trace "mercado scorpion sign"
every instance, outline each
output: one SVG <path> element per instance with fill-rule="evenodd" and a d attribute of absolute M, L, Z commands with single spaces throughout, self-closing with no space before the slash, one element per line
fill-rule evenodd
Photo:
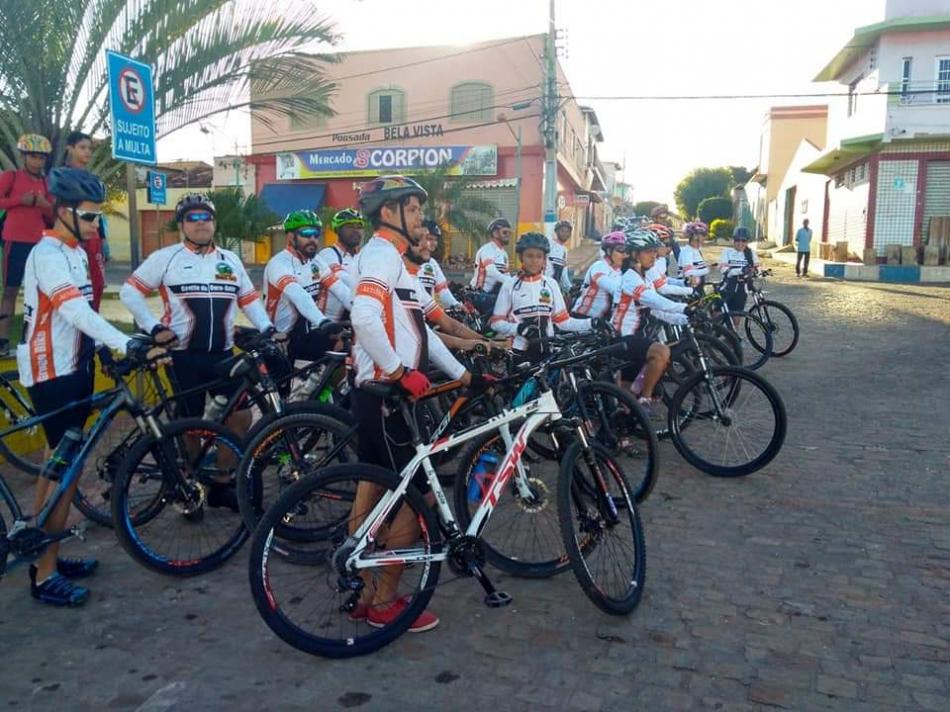
<path fill-rule="evenodd" d="M 451 175 L 469 175 L 494 176 L 497 172 L 497 146 L 492 145 L 476 146 L 386 146 L 313 150 L 277 154 L 277 180 L 288 180 L 314 178 L 337 178 L 370 176 L 391 173 L 411 174 L 447 166 Z"/>

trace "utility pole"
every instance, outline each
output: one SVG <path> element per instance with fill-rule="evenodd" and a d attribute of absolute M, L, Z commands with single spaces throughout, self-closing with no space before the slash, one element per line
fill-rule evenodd
<path fill-rule="evenodd" d="M 549 237 L 553 237 L 557 214 L 557 118 L 558 108 L 557 85 L 556 33 L 555 22 L 555 0 L 549 0 L 549 29 L 545 43 L 545 66 L 543 114 L 543 131 L 545 150 L 543 207 L 544 219 L 544 232 Z"/>

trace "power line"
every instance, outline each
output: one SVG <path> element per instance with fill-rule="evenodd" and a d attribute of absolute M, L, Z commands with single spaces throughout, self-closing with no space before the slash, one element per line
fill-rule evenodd
<path fill-rule="evenodd" d="M 733 94 L 711 95 L 647 95 L 607 96 L 559 96 L 558 99 L 572 99 L 576 101 L 670 101 L 754 99 L 811 98 L 860 96 L 906 96 L 922 94 L 934 94 L 938 92 L 935 88 L 929 90 L 841 92 L 788 93 L 780 94 Z"/>

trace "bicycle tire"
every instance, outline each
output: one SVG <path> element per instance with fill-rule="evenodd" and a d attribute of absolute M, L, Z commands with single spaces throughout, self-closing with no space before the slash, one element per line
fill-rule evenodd
<path fill-rule="evenodd" d="M 732 423 L 721 426 L 722 421 L 709 409 L 694 408 L 690 417 L 670 418 L 669 425 L 674 445 L 679 453 L 689 464 L 710 475 L 721 477 L 734 477 L 748 475 L 768 465 L 781 450 L 787 431 L 787 416 L 783 400 L 775 388 L 757 373 L 744 368 L 731 366 L 710 368 L 710 377 L 715 378 L 725 378 L 726 382 L 715 387 L 717 391 L 721 391 L 728 407 L 731 411 L 740 397 L 749 397 L 749 390 L 758 390 L 764 395 L 774 417 L 774 426 L 764 449 L 746 462 L 733 465 L 716 464 L 697 453 L 697 445 L 690 445 L 684 437 L 685 429 L 684 421 L 691 422 L 690 438 L 703 443 L 702 434 L 696 435 L 697 424 L 701 422 L 719 423 L 721 427 L 733 427 Z M 702 403 L 702 388 L 708 393 L 711 386 L 706 373 L 698 372 L 678 389 L 674 396 L 672 407 L 679 413 L 685 399 L 691 395 L 698 396 Z M 761 418 L 747 418 L 753 422 L 761 422 Z"/>
<path fill-rule="evenodd" d="M 580 442 L 574 442 L 568 449 L 562 461 L 558 489 L 558 508 L 564 542 L 574 575 L 585 594 L 601 611 L 613 615 L 627 615 L 639 605 L 645 585 L 646 567 L 646 548 L 641 519 L 629 485 L 620 467 L 605 449 L 597 443 L 591 443 L 589 450 L 585 450 Z M 634 559 L 631 566 L 625 561 L 618 579 L 621 591 L 615 594 L 605 577 L 595 575 L 592 565 L 593 557 L 612 548 L 605 538 L 607 529 L 615 530 L 628 522 L 631 549 Z M 604 466 L 601 471 L 607 478 L 602 487 L 577 467 L 577 463 L 593 456 Z M 604 492 L 604 487 L 608 487 L 608 495 L 616 510 L 616 522 L 610 525 L 611 514 L 603 515 L 604 501 L 590 503 L 589 497 Z M 601 521 L 592 521 L 592 503 Z M 575 505 L 579 509 L 575 518 Z M 612 483 L 615 492 L 609 491 Z"/>
<path fill-rule="evenodd" d="M 522 463 L 528 470 L 529 484 L 537 501 L 523 501 L 514 480 L 518 475 L 514 474 L 499 499 L 486 526 L 479 534 L 488 563 L 500 570 L 511 575 L 526 578 L 547 578 L 566 571 L 569 566 L 558 529 L 556 506 L 556 484 L 559 458 L 555 457 L 543 462 L 554 463 L 553 476 L 544 477 L 540 470 L 523 458 Z M 474 476 L 474 470 L 483 454 L 493 452 L 502 461 L 507 451 L 500 433 L 490 432 L 468 444 L 458 456 L 459 465 L 454 480 L 456 484 L 453 488 L 455 513 L 461 531 L 466 531 L 471 522 L 473 510 L 479 506 L 491 480 L 479 482 Z M 531 541 L 539 544 L 529 559 L 526 554 L 516 555 L 510 551 L 516 546 L 512 532 L 528 531 L 532 534 Z"/>
<path fill-rule="evenodd" d="M 300 401 L 284 401 L 284 411 L 279 414 L 271 412 L 266 413 L 254 423 L 245 437 L 245 441 L 249 442 L 256 437 L 261 430 L 267 427 L 278 418 L 294 414 L 311 413 L 327 417 L 349 425 L 355 423 L 350 411 L 330 403 L 325 403 L 313 400 L 302 400 Z"/>
<path fill-rule="evenodd" d="M 715 325 L 727 331 L 742 342 L 741 359 L 737 365 L 753 370 L 757 370 L 766 364 L 773 353 L 774 343 L 768 328 L 758 316 L 750 311 L 734 311 L 721 314 L 714 320 Z M 743 340 L 739 333 L 739 327 L 735 327 L 732 319 L 742 319 L 741 329 L 746 334 Z"/>
<path fill-rule="evenodd" d="M 637 472 L 633 489 L 635 501 L 639 504 L 646 500 L 654 488 L 658 478 L 660 467 L 659 444 L 657 435 L 646 414 L 631 393 L 614 384 L 601 381 L 591 381 L 579 384 L 577 401 L 589 435 L 608 450 L 614 457 L 631 454 L 631 459 L 644 460 L 643 473 Z M 631 436 L 642 442 L 643 455 L 631 453 L 634 446 L 630 440 Z M 602 394 L 598 404 L 588 403 L 586 394 Z M 597 423 L 599 427 L 595 433 L 590 423 Z M 629 480 L 628 468 L 623 468 Z M 595 409 L 592 413 L 589 408 L 593 405 Z"/>
<path fill-rule="evenodd" d="M 799 324 L 793 312 L 784 304 L 771 300 L 764 300 L 754 306 L 750 311 L 757 314 L 763 323 L 767 326 L 767 330 L 773 340 L 773 355 L 780 358 L 786 356 L 795 349 L 799 341 L 800 335 Z M 785 316 L 789 322 L 789 327 L 785 331 L 791 331 L 792 337 L 786 346 L 784 341 L 780 342 L 776 335 L 783 331 L 781 324 L 777 324 L 770 310 L 776 310 Z"/>
<path fill-rule="evenodd" d="M 438 581 L 441 563 L 436 560 L 413 568 L 421 575 L 420 586 L 408 605 L 392 624 L 376 629 L 349 618 L 337 599 L 336 611 L 328 610 L 328 615 L 337 615 L 339 625 L 347 627 L 347 632 L 336 638 L 325 637 L 331 625 L 324 622 L 313 626 L 317 631 L 308 630 L 293 620 L 293 613 L 304 610 L 316 612 L 316 607 L 301 606 L 304 596 L 314 594 L 323 586 L 334 596 L 354 596 L 351 589 L 339 590 L 341 577 L 333 566 L 332 546 L 344 542 L 349 533 L 346 528 L 330 539 L 325 540 L 323 554 L 314 556 L 308 567 L 273 553 L 279 545 L 277 526 L 319 495 L 322 488 L 330 488 L 344 480 L 366 481 L 391 491 L 398 486 L 400 479 L 394 472 L 376 466 L 347 464 L 329 467 L 302 479 L 286 490 L 265 513 L 252 537 L 248 568 L 251 593 L 259 614 L 271 631 L 291 646 L 306 653 L 331 658 L 347 658 L 371 653 L 389 644 L 407 630 L 431 599 Z M 417 489 L 410 484 L 403 500 L 415 512 L 421 533 L 431 550 L 438 551 L 442 546 L 440 528 L 433 512 Z M 274 584 L 275 573 L 286 566 L 299 578 L 312 571 L 298 593 L 288 597 L 286 608 L 282 607 L 284 597 Z M 366 636 L 358 636 L 353 633 L 366 629 Z"/>
<path fill-rule="evenodd" d="M 197 478 L 189 484 L 191 493 L 200 492 L 197 506 L 191 507 L 192 502 L 187 502 L 187 511 L 183 511 L 183 504 L 178 492 L 178 475 L 161 470 L 161 480 L 155 492 L 145 497 L 148 507 L 135 510 L 141 512 L 134 522 L 130 512 L 130 488 L 141 483 L 134 481 L 141 461 L 151 453 L 160 469 L 164 454 L 157 455 L 156 447 L 160 441 L 152 436 L 139 438 L 118 470 L 111 497 L 114 529 L 120 545 L 140 564 L 159 573 L 182 577 L 206 573 L 219 567 L 238 551 L 248 537 L 248 532 L 239 514 L 226 507 L 213 508 L 206 504 L 204 483 Z M 185 523 L 184 528 L 202 526 L 208 523 L 223 530 L 223 535 L 202 534 L 200 543 L 209 542 L 213 549 L 198 556 L 191 552 L 182 557 L 177 548 L 173 556 L 160 552 L 146 540 L 147 528 L 157 524 L 158 516 L 166 512 L 170 515 L 167 521 L 172 525 Z M 234 453 L 236 462 L 242 458 L 242 439 L 219 423 L 191 418 L 178 420 L 164 426 L 161 442 L 171 440 L 176 443 L 187 434 L 198 437 L 212 436 L 217 447 L 223 444 Z M 186 445 L 176 449 L 176 465 L 187 456 L 181 454 Z M 158 537 L 159 542 L 166 542 L 168 537 Z M 199 475 L 206 468 L 199 463 Z M 204 456 L 210 457 L 206 448 Z"/>
<path fill-rule="evenodd" d="M 0 425 L 0 429 L 5 429 L 34 416 L 35 412 L 23 386 L 19 381 L 19 373 L 15 370 L 0 372 Z M 4 439 L 0 439 L 0 458 L 26 474 L 38 475 L 41 471 L 44 463 L 44 450 L 46 443 L 41 425 L 37 425 L 25 431 L 32 458 L 14 451 Z"/>
<path fill-rule="evenodd" d="M 308 433 L 308 442 L 303 445 L 304 457 L 310 457 L 325 433 L 332 438 L 331 447 L 339 443 L 345 448 L 349 448 L 352 463 L 356 461 L 355 446 L 355 433 L 351 425 L 323 414 L 323 409 L 295 408 L 291 412 L 272 419 L 248 439 L 243 456 L 236 470 L 236 489 L 239 509 L 248 531 L 254 531 L 264 512 L 279 495 L 266 496 L 265 471 L 274 455 L 284 462 L 278 462 L 278 484 L 283 484 L 282 490 L 304 476 L 330 464 L 321 460 L 303 463 L 303 468 L 297 471 L 287 471 L 286 467 L 300 467 L 299 463 L 287 462 L 294 455 L 281 451 L 281 441 L 288 430 L 294 429 L 295 436 L 301 429 Z M 293 539 L 295 535 L 290 527 L 283 527 L 281 533 L 282 537 Z M 307 533 L 299 533 L 304 542 L 312 539 Z M 353 441 L 347 444 L 340 443 L 347 438 Z"/>

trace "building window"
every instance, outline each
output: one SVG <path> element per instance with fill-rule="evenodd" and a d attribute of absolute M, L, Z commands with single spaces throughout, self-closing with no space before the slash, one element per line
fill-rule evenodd
<path fill-rule="evenodd" d="M 451 121 L 460 122 L 491 121 L 493 117 L 492 112 L 494 101 L 494 91 L 490 84 L 479 82 L 465 82 L 452 87 L 450 99 Z"/>
<path fill-rule="evenodd" d="M 950 56 L 936 57 L 936 69 L 935 73 L 936 79 L 936 103 L 950 103 Z"/>
<path fill-rule="evenodd" d="M 908 57 L 902 59 L 901 83 L 900 90 L 900 99 L 903 104 L 913 100 L 910 95 L 911 81 L 912 58 Z"/>
<path fill-rule="evenodd" d="M 368 123 L 375 125 L 405 122 L 405 94 L 402 90 L 394 88 L 378 89 L 368 95 Z"/>

